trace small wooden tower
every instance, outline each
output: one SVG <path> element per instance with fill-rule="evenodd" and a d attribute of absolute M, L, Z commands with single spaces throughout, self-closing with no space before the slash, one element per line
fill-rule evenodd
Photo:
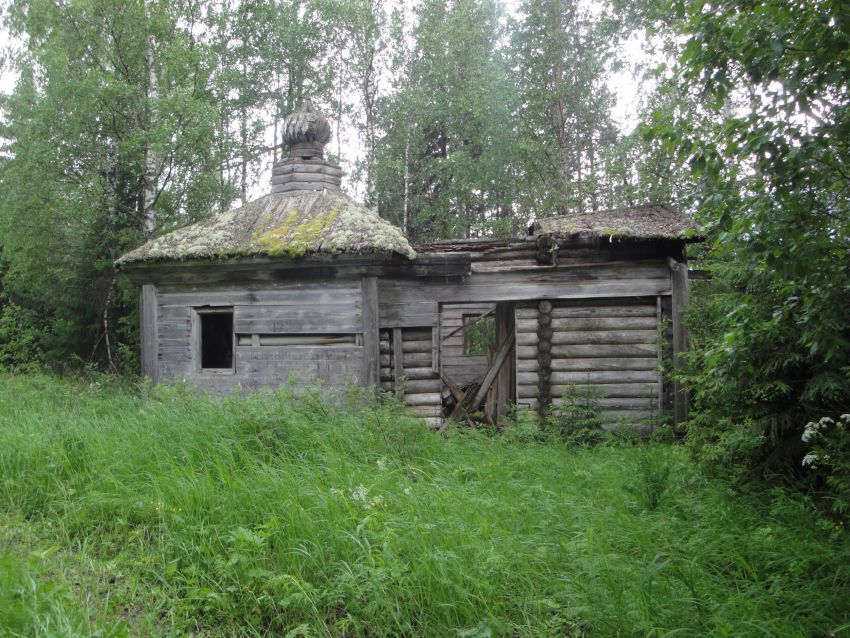
<path fill-rule="evenodd" d="M 323 150 L 332 133 L 326 118 L 308 101 L 283 121 L 283 141 L 289 155 L 273 167 L 271 193 L 233 210 L 164 235 L 123 256 L 117 265 L 141 287 L 142 373 L 154 380 L 183 379 L 200 388 L 216 391 L 278 385 L 293 377 L 304 383 L 319 380 L 334 386 L 353 380 L 363 385 L 378 384 L 378 278 L 388 270 L 401 271 L 416 255 L 400 231 L 341 191 L 341 169 L 324 158 Z"/>

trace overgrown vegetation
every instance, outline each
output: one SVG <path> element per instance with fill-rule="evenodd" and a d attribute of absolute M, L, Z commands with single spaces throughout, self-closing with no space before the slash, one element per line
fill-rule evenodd
<path fill-rule="evenodd" d="M 692 170 L 694 184 L 688 201 L 709 232 L 704 263 L 715 279 L 692 290 L 699 311 L 690 314 L 694 331 L 691 384 L 696 405 L 688 434 L 697 458 L 707 465 L 734 473 L 797 479 L 812 473 L 801 465 L 806 450 L 801 440 L 806 423 L 826 418 L 837 421 L 850 403 L 850 182 L 850 15 L 841 3 L 829 1 L 806 3 L 772 0 L 756 3 L 751 11 L 742 11 L 739 2 L 720 0 L 707 11 L 703 2 L 675 2 L 678 30 L 685 39 L 676 77 L 671 82 L 680 98 L 677 114 L 663 123 L 660 112 L 651 135 L 666 142 Z M 849 452 L 845 447 L 836 463 L 846 465 Z M 821 466 L 815 477 L 823 482 L 829 468 Z"/>
<path fill-rule="evenodd" d="M 509 428 L 503 437 L 452 429 L 444 439 L 392 404 L 369 401 L 360 392 L 328 402 L 315 387 L 296 397 L 286 388 L 276 394 L 218 399 L 188 394 L 180 386 L 132 389 L 38 376 L 0 376 L 0 602 L 1 634 L 41 636 L 147 635 L 432 636 L 574 636 L 607 635 L 781 636 L 842 635 L 850 625 L 850 542 L 839 524 L 819 518 L 808 500 L 778 488 L 733 492 L 725 482 L 700 475 L 680 447 L 670 445 L 567 447 L 557 440 L 534 442 Z"/>

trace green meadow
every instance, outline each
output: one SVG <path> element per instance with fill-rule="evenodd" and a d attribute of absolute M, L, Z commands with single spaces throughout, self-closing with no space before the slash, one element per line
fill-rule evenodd
<path fill-rule="evenodd" d="M 147 388 L 33 375 L 0 375 L 0 636 L 284 636 L 349 637 L 450 636 L 463 638 L 552 636 L 850 636 L 850 543 L 842 521 L 825 518 L 805 497 L 782 488 L 736 485 L 701 474 L 683 447 L 671 442 L 617 439 L 593 447 L 567 446 L 523 418 L 499 434 L 450 427 L 441 437 L 391 401 L 381 403 L 354 389 L 331 402 L 316 389 L 296 393 L 291 389 L 245 398 L 196 396 L 180 387 Z"/>

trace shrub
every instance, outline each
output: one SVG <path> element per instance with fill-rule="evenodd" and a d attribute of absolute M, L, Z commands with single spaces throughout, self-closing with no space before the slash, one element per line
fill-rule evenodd
<path fill-rule="evenodd" d="M 599 401 L 601 396 L 599 391 L 589 384 L 581 386 L 570 384 L 562 395 L 561 401 L 553 405 L 546 416 L 544 427 L 560 436 L 567 444 L 583 445 L 596 444 L 610 439 L 608 432 L 602 427 L 607 423 L 601 413 Z"/>

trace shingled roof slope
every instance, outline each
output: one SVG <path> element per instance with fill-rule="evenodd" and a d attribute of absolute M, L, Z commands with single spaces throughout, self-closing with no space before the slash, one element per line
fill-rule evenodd
<path fill-rule="evenodd" d="M 588 234 L 603 237 L 618 237 L 636 239 L 675 239 L 698 240 L 701 236 L 696 222 L 690 217 L 666 205 L 646 205 L 582 213 L 571 213 L 538 220 L 535 226 L 537 234 L 541 233 L 559 235 Z"/>
<path fill-rule="evenodd" d="M 414 260 L 416 254 L 399 229 L 337 189 L 291 193 L 273 193 L 248 203 L 241 207 L 174 231 L 151 241 L 121 257 L 117 263 L 121 265 L 137 262 L 259 256 L 276 256 L 299 257 L 314 253 L 336 254 L 397 253 Z"/>

